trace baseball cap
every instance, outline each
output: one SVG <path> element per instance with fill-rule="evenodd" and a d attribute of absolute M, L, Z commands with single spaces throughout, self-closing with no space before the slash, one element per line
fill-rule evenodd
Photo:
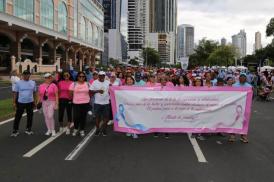
<path fill-rule="evenodd" d="M 26 75 L 30 75 L 31 74 L 30 71 L 26 70 L 21 74 Z"/>
<path fill-rule="evenodd" d="M 240 73 L 240 78 L 242 76 L 247 77 L 246 73 Z"/>
<path fill-rule="evenodd" d="M 100 71 L 98 75 L 102 75 L 100 76 L 105 75 L 107 74 L 103 71 Z"/>
<path fill-rule="evenodd" d="M 52 76 L 53 75 L 49 73 L 45 73 L 47 74 L 44 74 L 44 78 L 47 78 Z"/>

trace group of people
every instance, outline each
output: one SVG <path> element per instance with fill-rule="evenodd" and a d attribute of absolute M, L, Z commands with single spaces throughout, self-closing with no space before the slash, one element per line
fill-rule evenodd
<path fill-rule="evenodd" d="M 13 128 L 12 136 L 16 137 L 19 133 L 19 123 L 25 109 L 27 113 L 27 121 L 26 134 L 33 135 L 32 128 L 33 109 L 36 107 L 43 110 L 47 130 L 46 135 L 56 136 L 54 115 L 54 111 L 58 109 L 59 131 L 74 136 L 79 135 L 85 137 L 85 127 L 88 114 L 95 116 L 96 124 L 96 130 L 95 135 L 107 136 L 107 126 L 111 124 L 112 116 L 110 101 L 109 90 L 110 86 L 127 86 L 150 87 L 158 86 L 165 87 L 212 87 L 216 86 L 247 87 L 252 87 L 257 90 L 262 83 L 268 86 L 273 84 L 274 80 L 274 72 L 268 73 L 267 77 L 263 74 L 246 72 L 205 68 L 199 68 L 189 71 L 178 69 L 145 68 L 141 67 L 119 67 L 113 68 L 108 68 L 107 72 L 96 70 L 96 67 L 88 67 L 83 71 L 78 72 L 72 69 L 65 71 L 61 71 L 55 74 L 47 73 L 44 76 L 44 82 L 37 88 L 36 83 L 30 79 L 30 71 L 24 71 L 20 80 L 12 77 L 14 98 L 13 102 L 16 112 Z M 236 142 L 236 136 L 232 133 L 229 137 L 229 142 Z M 249 143 L 246 135 L 241 135 L 240 140 L 245 143 Z M 134 138 L 139 138 L 136 134 L 127 133 Z M 65 110 L 67 115 L 67 121 L 65 125 L 64 118 Z M 168 138 L 169 134 L 165 132 L 165 137 Z M 202 134 L 194 136 L 202 138 Z M 158 138 L 158 132 L 153 135 Z"/>

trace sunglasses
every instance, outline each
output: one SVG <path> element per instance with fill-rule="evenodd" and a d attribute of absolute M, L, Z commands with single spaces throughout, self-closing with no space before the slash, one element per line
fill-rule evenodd
<path fill-rule="evenodd" d="M 86 78 L 86 76 L 82 76 L 84 75 L 77 77 L 79 78 Z"/>

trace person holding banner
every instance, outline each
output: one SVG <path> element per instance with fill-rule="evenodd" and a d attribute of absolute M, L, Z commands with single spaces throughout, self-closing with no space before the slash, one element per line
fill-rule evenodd
<path fill-rule="evenodd" d="M 109 103 L 110 103 L 109 89 L 110 83 L 109 81 L 105 79 L 106 75 L 107 74 L 103 71 L 100 71 L 98 75 L 99 75 L 99 79 L 94 81 L 92 85 L 90 86 L 90 90 L 94 95 L 95 98 L 94 103 L 94 109 L 96 120 L 96 129 L 95 136 L 99 136 L 101 132 L 103 136 L 107 136 L 107 130 L 106 132 L 107 126 L 108 121 L 109 123 L 109 117 L 110 107 Z M 103 121 L 103 126 L 101 127 L 100 128 L 101 118 Z"/>
<path fill-rule="evenodd" d="M 233 87 L 253 87 L 248 83 L 247 82 L 247 77 L 246 73 L 241 73 L 239 77 L 239 81 L 234 84 L 233 83 Z M 246 143 L 250 142 L 248 140 L 248 139 L 247 135 L 241 135 L 241 139 L 240 137 L 241 142 Z M 229 140 L 230 143 L 232 143 L 236 141 L 236 136 L 235 134 L 231 134 Z"/>

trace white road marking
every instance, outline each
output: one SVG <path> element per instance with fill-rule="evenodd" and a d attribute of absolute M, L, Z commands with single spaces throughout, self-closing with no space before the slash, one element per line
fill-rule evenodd
<path fill-rule="evenodd" d="M 96 131 L 96 127 L 94 127 L 87 135 L 75 148 L 65 159 L 65 160 L 69 161 L 76 160 L 77 158 L 87 145 L 94 135 Z"/>
<path fill-rule="evenodd" d="M 9 119 L 8 119 L 4 121 L 0 122 L 0 126 L 10 122 L 13 121 L 14 121 L 15 118 L 14 117 Z M 27 115 L 25 112 L 22 116 L 23 117 Z M 39 110 L 35 110 L 33 111 L 34 113 L 38 111 Z"/>
<path fill-rule="evenodd" d="M 31 150 L 22 156 L 28 158 L 29 158 L 36 154 L 38 152 L 49 144 L 55 140 L 64 133 L 64 131 L 62 132 L 58 132 L 55 137 L 51 137 L 46 140 Z"/>
<path fill-rule="evenodd" d="M 6 87 L 0 87 L 0 90 L 10 88 L 13 86 L 8 86 Z"/>
<path fill-rule="evenodd" d="M 200 147 L 199 146 L 199 145 L 196 139 L 191 137 L 191 134 L 188 134 L 188 137 L 192 145 L 197 157 L 199 162 L 203 163 L 207 163 L 207 161 L 203 154 L 203 153 Z"/>

